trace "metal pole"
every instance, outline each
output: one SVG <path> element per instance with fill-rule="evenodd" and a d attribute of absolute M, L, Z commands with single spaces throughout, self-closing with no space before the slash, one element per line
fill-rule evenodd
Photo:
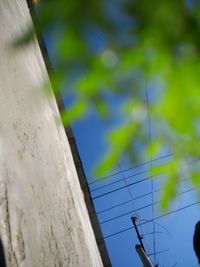
<path fill-rule="evenodd" d="M 140 245 L 138 244 L 136 244 L 135 248 L 141 260 L 144 265 L 144 267 L 153 267 L 153 265 L 150 260 L 146 253 L 142 240 L 143 238 L 140 234 L 138 230 L 138 228 L 136 224 L 137 217 L 136 216 L 132 216 L 131 219 L 132 221 L 137 234 L 138 239 L 140 243 Z M 156 264 L 155 267 L 157 266 Z"/>
<path fill-rule="evenodd" d="M 144 266 L 145 267 L 153 267 L 153 265 L 143 249 L 141 245 L 137 244 L 136 244 L 135 248 Z"/>
<path fill-rule="evenodd" d="M 142 241 L 143 238 L 140 234 L 137 227 L 136 222 L 137 218 L 138 217 L 134 216 L 132 217 L 131 218 L 131 219 L 134 225 L 137 235 L 138 238 L 141 246 L 143 248 L 144 252 L 146 252 Z"/>

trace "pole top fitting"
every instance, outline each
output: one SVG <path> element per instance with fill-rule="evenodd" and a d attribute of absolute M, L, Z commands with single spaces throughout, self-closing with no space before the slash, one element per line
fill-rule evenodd
<path fill-rule="evenodd" d="M 137 221 L 138 217 L 137 219 L 137 216 L 133 216 L 131 217 L 132 221 Z"/>

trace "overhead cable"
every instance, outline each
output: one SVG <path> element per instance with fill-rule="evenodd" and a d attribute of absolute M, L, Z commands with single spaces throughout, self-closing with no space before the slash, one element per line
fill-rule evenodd
<path fill-rule="evenodd" d="M 91 213 L 89 214 L 91 215 L 96 214 L 98 215 L 113 209 L 124 205 L 129 203 L 133 200 L 131 199 L 120 203 L 107 208 L 106 209 Z M 134 201 L 147 196 L 152 194 L 151 190 L 150 192 L 146 193 L 134 198 Z M 162 186 L 161 188 L 159 188 L 153 191 L 156 193 L 164 189 L 163 188 Z M 187 177 L 186 179 L 182 179 L 181 182 L 187 181 L 188 179 Z"/>
<path fill-rule="evenodd" d="M 187 205 L 183 207 L 170 212 L 164 214 L 157 217 L 155 217 L 155 220 L 161 219 L 161 218 L 175 213 L 191 207 L 199 204 L 200 202 L 200 201 L 196 202 L 195 202 L 191 204 Z M 106 236 L 104 236 L 104 239 L 106 239 L 120 234 L 128 231 L 133 229 L 132 225 L 131 227 L 126 228 L 112 234 L 110 234 Z M 147 221 L 138 225 L 139 226 L 144 225 L 148 223 L 152 222 L 152 220 L 147 220 Z"/>
<path fill-rule="evenodd" d="M 100 223 L 100 224 L 104 224 L 114 220 L 125 216 L 132 213 L 139 212 L 137 211 L 142 210 L 149 207 L 152 207 L 152 205 L 156 205 L 160 203 L 162 201 L 158 200 L 160 201 L 157 201 L 153 203 L 151 203 L 141 207 L 134 210 L 129 211 L 114 217 L 108 219 L 101 222 Z M 188 189 L 182 192 L 180 192 L 174 196 L 176 197 L 183 194 L 187 193 L 191 191 L 197 190 L 197 188 L 192 188 Z M 150 193 L 151 195 L 151 192 Z"/>
<path fill-rule="evenodd" d="M 91 198 L 94 200 L 97 199 L 101 197 L 105 196 L 120 190 L 126 188 L 126 186 L 123 186 L 112 190 L 96 196 Z M 135 184 L 139 184 L 138 183 L 146 181 L 150 179 L 149 177 L 145 177 L 145 178 L 134 182 L 127 185 L 127 186 L 131 186 Z M 194 163 L 200 161 L 199 159 L 195 159 L 197 160 L 193 160 L 187 163 L 183 164 L 183 166 L 186 166 Z M 158 172 L 155 176 L 154 174 L 154 177 L 165 174 L 165 172 L 161 172 L 159 174 Z M 128 176 L 130 177 L 126 177 L 129 178 L 133 176 Z"/>
<path fill-rule="evenodd" d="M 98 215 L 111 210 L 118 207 L 122 206 L 131 202 L 132 202 L 132 198 L 131 200 L 128 200 L 112 206 L 103 210 L 99 211 L 98 211 L 94 214 L 98 214 Z M 151 192 L 147 192 L 149 193 L 146 193 L 134 198 L 134 201 L 149 195 L 151 195 Z M 160 188 L 160 189 L 155 190 L 155 192 L 158 192 L 162 190 L 164 188 Z"/>
<path fill-rule="evenodd" d="M 100 189 L 110 186 L 119 182 L 121 182 L 125 179 L 122 178 L 116 181 L 111 182 L 105 185 L 101 186 L 97 188 L 91 189 L 90 191 L 91 193 Z M 136 173 L 133 174 L 126 177 L 126 180 L 128 180 L 132 178 L 141 174 L 143 174 L 149 172 L 148 170 L 146 170 Z M 196 160 L 193 160 L 189 162 L 187 162 L 184 164 L 182 165 L 185 166 L 190 165 L 194 163 L 199 161 L 199 159 L 194 159 Z M 165 174 L 165 172 L 162 172 L 155 174 L 154 177 L 164 174 Z M 148 180 L 149 178 L 150 177 L 145 178 Z"/>
<path fill-rule="evenodd" d="M 123 189 L 139 183 L 149 180 L 148 176 L 147 178 L 142 179 L 131 183 L 127 185 L 123 186 L 120 187 L 104 193 L 100 195 L 98 195 L 94 197 L 91 198 L 94 200 L 102 197 L 113 193 L 119 191 Z"/>
<path fill-rule="evenodd" d="M 104 180 L 117 175 L 128 171 L 134 169 L 138 168 L 139 167 L 143 167 L 141 166 L 147 165 L 151 162 L 150 161 L 146 161 L 146 162 L 139 164 L 136 165 L 123 170 L 121 170 L 112 174 L 108 175 L 98 179 L 98 180 L 93 181 L 88 183 L 90 185 L 98 183 L 104 181 Z M 165 158 L 172 156 L 174 155 L 172 153 L 168 153 L 170 154 L 167 154 L 163 156 L 153 159 L 153 162 L 158 161 Z"/>
<path fill-rule="evenodd" d="M 101 186 L 97 188 L 91 189 L 90 192 L 93 192 L 103 188 L 105 188 L 114 184 L 124 181 L 124 178 L 120 179 L 119 179 L 115 181 L 111 182 L 108 184 Z M 135 173 L 126 177 L 126 181 L 127 180 L 136 176 L 138 176 L 142 174 L 147 173 L 150 171 L 148 170 L 144 170 L 142 171 L 141 171 L 137 173 Z M 149 179 L 149 178 L 150 177 L 146 178 Z"/>
<path fill-rule="evenodd" d="M 154 255 L 153 253 L 154 261 L 155 266 L 156 264 L 156 241 L 155 230 L 156 232 L 155 226 L 155 222 L 154 217 L 155 219 L 154 202 L 154 181 L 152 178 L 151 172 L 153 168 L 152 155 L 150 155 L 150 177 L 149 177 L 151 180 L 151 193 L 152 191 L 151 197 L 152 207 L 151 205 L 152 211 L 153 229 L 154 234 L 153 235 L 153 247 Z M 153 144 L 152 143 L 152 137 L 151 120 L 150 111 L 149 102 L 148 87 L 147 82 L 147 78 L 145 78 L 145 89 L 146 99 L 147 111 L 148 127 L 148 131 L 149 145 Z"/>

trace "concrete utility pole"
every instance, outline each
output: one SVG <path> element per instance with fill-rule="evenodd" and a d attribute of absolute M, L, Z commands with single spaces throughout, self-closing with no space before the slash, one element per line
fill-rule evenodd
<path fill-rule="evenodd" d="M 36 38 L 27 46 L 17 50 L 11 49 L 11 42 L 23 34 L 32 22 L 29 9 L 26 0 L 0 0 L 0 94 L 0 237 L 4 251 L 7 267 L 54 267 L 58 266 L 77 267 L 103 267 L 99 252 L 86 207 L 83 194 L 81 190 L 70 147 L 63 127 L 60 123 L 59 113 L 56 101 L 53 94 L 46 95 L 40 86 L 49 79 L 42 55 Z"/>
<path fill-rule="evenodd" d="M 143 238 L 140 234 L 138 228 L 136 224 L 137 217 L 136 216 L 132 216 L 134 217 L 131 217 L 131 219 L 133 223 L 134 227 L 136 231 L 137 236 L 140 243 L 140 245 L 138 244 L 136 244 L 135 248 L 141 260 L 144 265 L 144 267 L 154 267 L 146 253 L 142 240 Z M 158 265 L 154 266 L 156 267 Z"/>

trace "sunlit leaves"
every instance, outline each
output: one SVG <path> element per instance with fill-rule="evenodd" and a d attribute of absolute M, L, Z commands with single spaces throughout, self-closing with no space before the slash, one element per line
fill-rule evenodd
<path fill-rule="evenodd" d="M 182 168 L 181 164 L 180 159 L 175 157 L 176 158 L 171 159 L 164 164 L 157 166 L 152 169 L 152 177 L 162 174 L 163 175 L 164 174 L 167 179 L 165 183 L 164 184 L 161 202 L 161 208 L 164 209 L 168 208 L 170 202 L 175 196 L 177 192 L 177 187 L 181 179 L 180 174 L 180 168 Z"/>
<path fill-rule="evenodd" d="M 71 121 L 79 119 L 81 117 L 85 116 L 87 108 L 86 103 L 83 101 L 79 101 L 67 109 L 65 110 L 61 113 L 61 117 L 63 124 L 67 126 L 69 125 Z"/>
<path fill-rule="evenodd" d="M 137 158 L 135 143 L 142 144 L 146 149 L 146 155 L 151 159 L 166 148 L 173 152 L 173 160 L 164 166 L 158 166 L 151 171 L 153 176 L 160 172 L 166 172 L 169 178 L 166 183 L 163 195 L 162 207 L 166 208 L 170 200 L 175 194 L 180 176 L 179 169 L 180 162 L 186 158 L 199 158 L 200 154 L 199 144 L 200 130 L 200 29 L 200 7 L 191 1 L 161 1 L 157 0 L 151 1 L 144 0 L 128 1 L 102 1 L 92 0 L 85 2 L 80 0 L 67 2 L 63 0 L 53 1 L 43 0 L 37 10 L 38 15 L 35 23 L 37 35 L 56 25 L 61 33 L 55 42 L 57 61 L 56 75 L 52 75 L 52 85 L 58 97 L 65 86 L 69 92 L 73 91 L 76 96 L 76 102 L 63 112 L 62 117 L 63 123 L 67 124 L 72 120 L 80 118 L 89 112 L 88 107 L 93 106 L 104 116 L 109 116 L 109 103 L 106 98 L 105 90 L 112 90 L 126 100 L 118 110 L 122 110 L 125 122 L 108 135 L 109 150 L 98 170 L 100 174 L 104 173 L 114 166 L 122 155 L 131 152 Z M 97 27 L 104 36 L 103 46 L 99 49 L 89 49 L 95 46 L 88 37 L 88 32 Z M 34 34 L 31 30 L 18 41 L 19 44 L 29 41 Z M 150 138 L 146 126 L 149 119 L 153 122 L 154 132 Z M 71 77 L 72 69 L 79 65 L 83 66 L 83 71 Z M 154 94 L 154 80 L 160 81 L 159 96 Z M 191 178 L 194 184 L 199 185 L 196 177 L 199 172 L 191 170 Z M 148 89 L 150 97 L 154 96 L 147 105 L 143 89 Z"/>
<path fill-rule="evenodd" d="M 192 172 L 191 178 L 192 182 L 194 185 L 195 186 L 200 189 L 200 172 Z"/>
<path fill-rule="evenodd" d="M 160 140 L 152 140 L 147 147 L 146 151 L 145 152 L 146 157 L 149 159 L 155 158 L 158 153 L 159 153 L 162 148 L 162 143 L 158 141 Z"/>
<path fill-rule="evenodd" d="M 58 50 L 60 57 L 59 61 L 64 61 L 75 60 L 80 59 L 82 56 L 83 58 L 84 50 L 84 43 L 80 42 L 80 39 L 76 33 L 72 31 L 68 31 L 67 28 L 65 32 L 64 32 L 62 37 L 58 45 Z"/>
<path fill-rule="evenodd" d="M 161 208 L 164 209 L 168 208 L 169 204 L 169 203 L 175 196 L 177 188 L 178 182 L 178 176 L 176 171 L 170 171 L 170 173 L 166 182 L 164 186 L 164 190 L 162 195 Z"/>
<path fill-rule="evenodd" d="M 110 150 L 101 163 L 96 172 L 99 176 L 105 175 L 111 168 L 117 164 L 120 157 L 126 150 L 130 145 L 131 147 L 131 143 L 134 137 L 134 133 L 137 131 L 138 125 L 133 123 L 129 123 L 127 124 L 122 126 L 111 132 L 110 133 L 108 137 L 109 144 Z"/>

